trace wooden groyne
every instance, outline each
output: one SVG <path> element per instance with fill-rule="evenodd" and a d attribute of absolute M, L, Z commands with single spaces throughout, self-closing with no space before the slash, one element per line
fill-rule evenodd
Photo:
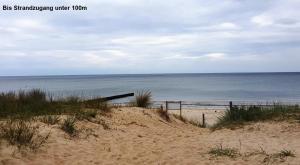
<path fill-rule="evenodd" d="M 86 100 L 86 102 L 103 101 L 109 101 L 113 100 L 120 99 L 128 97 L 130 97 L 134 96 L 134 93 L 127 93 L 125 94 L 117 95 L 106 97 L 97 98 L 93 99 Z"/>

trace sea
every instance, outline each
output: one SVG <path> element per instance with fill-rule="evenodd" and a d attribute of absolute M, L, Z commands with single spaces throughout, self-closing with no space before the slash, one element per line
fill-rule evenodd
<path fill-rule="evenodd" d="M 226 102 L 230 101 L 241 102 L 257 102 L 261 103 L 268 102 L 287 102 L 296 103 L 300 102 L 300 73 L 221 73 L 203 74 L 194 73 L 190 74 L 125 74 L 103 75 L 77 75 L 55 76 L 10 76 L 0 77 L 0 92 L 4 92 L 35 89 L 38 88 L 58 98 L 72 96 L 88 99 L 89 98 L 104 97 L 128 93 L 136 93 L 140 91 L 151 91 L 153 100 L 158 101 L 175 101 L 198 102 Z M 126 98 L 118 101 L 125 102 L 133 98 Z"/>

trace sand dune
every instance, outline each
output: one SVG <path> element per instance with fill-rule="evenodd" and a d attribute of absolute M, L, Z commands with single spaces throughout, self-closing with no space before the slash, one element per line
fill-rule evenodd
<path fill-rule="evenodd" d="M 97 116 L 94 122 L 80 121 L 76 126 L 82 130 L 79 137 L 75 138 L 71 138 L 59 129 L 59 125 L 49 126 L 40 122 L 40 132 L 45 134 L 51 130 L 51 135 L 47 143 L 35 153 L 31 152 L 22 153 L 16 152 L 14 147 L 8 146 L 3 141 L 0 146 L 0 164 L 107 164 L 240 164 L 292 164 L 297 165 L 300 161 L 300 124 L 296 123 L 280 122 L 281 123 L 269 122 L 251 124 L 239 129 L 234 130 L 224 129 L 212 132 L 206 128 L 199 128 L 189 124 L 184 123 L 172 117 L 171 122 L 167 122 L 160 118 L 159 115 L 152 110 L 145 110 L 138 108 L 121 108 L 114 110 L 112 114 L 108 116 Z M 237 148 L 241 155 L 234 158 L 224 157 L 217 157 L 207 153 L 211 150 L 210 149 L 221 144 L 224 147 Z M 283 149 L 292 150 L 296 155 L 296 157 L 278 158 L 272 157 L 272 153 L 276 153 Z M 102 125 L 96 122 L 100 120 L 104 121 L 110 128 L 105 130 Z M 267 154 L 261 154 L 263 149 Z"/>

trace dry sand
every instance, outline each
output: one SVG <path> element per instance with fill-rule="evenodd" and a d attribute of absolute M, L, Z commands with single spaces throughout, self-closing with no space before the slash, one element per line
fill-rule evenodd
<path fill-rule="evenodd" d="M 198 121 L 202 123 L 203 117 L 203 113 L 205 116 L 205 121 L 206 125 L 211 126 L 215 124 L 218 120 L 218 117 L 222 117 L 220 116 L 224 115 L 225 110 L 208 110 L 190 109 L 183 109 L 182 112 L 182 116 L 190 120 Z M 180 111 L 178 110 L 169 110 L 169 113 L 174 114 L 180 115 Z"/>
<path fill-rule="evenodd" d="M 15 151 L 14 147 L 7 146 L 3 141 L 0 147 L 0 164 L 84 164 L 180 164 L 235 164 L 239 165 L 246 164 L 287 164 L 300 165 L 300 123 L 276 122 L 268 122 L 251 124 L 235 130 L 224 129 L 212 132 L 206 128 L 199 128 L 189 124 L 184 123 L 172 117 L 171 122 L 167 122 L 160 118 L 159 115 L 152 110 L 145 110 L 137 108 L 123 108 L 114 110 L 111 116 L 96 118 L 98 120 L 102 119 L 109 125 L 110 129 L 105 130 L 101 124 L 94 123 L 86 121 L 82 121 L 77 124 L 78 128 L 85 129 L 78 138 L 69 138 L 64 132 L 59 129 L 59 125 L 49 126 L 40 122 L 40 131 L 45 134 L 51 130 L 51 135 L 47 143 L 35 153 L 31 152 L 21 153 Z M 211 148 L 221 144 L 224 147 L 237 148 L 241 154 L 235 158 L 223 157 L 218 157 L 208 154 Z M 283 149 L 292 150 L 297 156 L 280 159 L 271 155 Z M 268 154 L 261 154 L 262 149 Z"/>

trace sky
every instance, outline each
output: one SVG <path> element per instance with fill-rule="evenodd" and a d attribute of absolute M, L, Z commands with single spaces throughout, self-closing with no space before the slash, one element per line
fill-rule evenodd
<path fill-rule="evenodd" d="M 157 73 L 204 73 L 245 72 L 296 72 L 300 70 L 300 0 L 181 0 L 48 0 L 33 0 L 29 1 L 19 0 L 0 0 L 0 76 L 21 75 L 67 75 L 90 74 L 124 74 Z M 52 12 L 46 11 L 41 12 L 35 11 L 2 11 L 2 5 L 54 5 L 58 6 L 65 5 L 81 5 L 89 7 L 87 11 L 56 11 Z"/>

